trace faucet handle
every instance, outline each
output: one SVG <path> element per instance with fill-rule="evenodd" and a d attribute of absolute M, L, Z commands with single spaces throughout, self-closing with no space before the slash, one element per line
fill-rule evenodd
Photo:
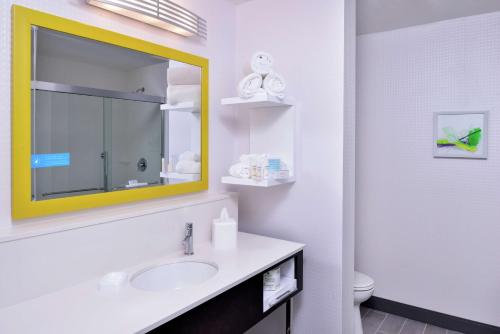
<path fill-rule="evenodd" d="M 191 222 L 189 222 L 185 224 L 185 235 L 188 236 L 192 236 L 193 232 L 193 223 Z"/>

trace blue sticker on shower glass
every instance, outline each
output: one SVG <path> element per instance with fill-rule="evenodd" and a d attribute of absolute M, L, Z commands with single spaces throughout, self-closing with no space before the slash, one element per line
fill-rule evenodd
<path fill-rule="evenodd" d="M 32 168 L 38 168 L 59 167 L 70 166 L 70 153 L 56 153 L 54 154 L 33 154 L 31 160 L 31 164 Z"/>

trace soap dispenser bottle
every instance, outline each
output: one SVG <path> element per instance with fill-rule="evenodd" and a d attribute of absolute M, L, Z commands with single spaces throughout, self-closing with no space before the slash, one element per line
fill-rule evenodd
<path fill-rule="evenodd" d="M 223 250 L 234 249 L 237 247 L 237 236 L 238 230 L 237 223 L 234 219 L 230 217 L 226 208 L 223 208 L 219 218 L 213 220 L 212 231 L 212 244 L 215 249 Z"/>

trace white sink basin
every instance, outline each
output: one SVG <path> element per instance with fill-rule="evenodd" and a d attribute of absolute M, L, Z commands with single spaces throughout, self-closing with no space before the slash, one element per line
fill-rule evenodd
<path fill-rule="evenodd" d="M 137 273 L 132 277 L 131 284 L 133 287 L 144 290 L 152 291 L 156 291 L 169 289 L 173 290 L 180 289 L 205 282 L 215 275 L 218 271 L 218 267 L 214 264 L 206 262 L 196 261 L 184 261 L 180 262 L 170 263 L 146 269 Z"/>

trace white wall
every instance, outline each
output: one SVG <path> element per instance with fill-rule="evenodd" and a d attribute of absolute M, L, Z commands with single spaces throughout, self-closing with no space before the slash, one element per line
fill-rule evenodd
<path fill-rule="evenodd" d="M 358 37 L 357 160 L 357 214 L 356 253 L 357 268 L 373 277 L 376 283 L 375 295 L 380 297 L 498 326 L 500 325 L 500 223 L 500 95 L 500 13 L 497 12 Z M 447 110 L 490 110 L 489 160 L 437 159 L 432 157 L 433 112 Z"/>
<path fill-rule="evenodd" d="M 343 215 L 344 75 L 344 1 L 321 0 L 313 3 L 299 0 L 255 0 L 237 6 L 237 57 L 238 79 L 249 73 L 249 60 L 255 51 L 262 50 L 270 52 L 275 57 L 275 70 L 283 75 L 288 84 L 288 94 L 297 100 L 297 111 L 299 119 L 297 182 L 295 184 L 265 189 L 240 189 L 240 226 L 242 230 L 306 243 L 304 265 L 304 292 L 294 301 L 294 333 L 342 333 L 343 321 L 342 317 Z M 243 116 L 238 146 L 241 154 L 248 143 L 248 130 Z M 259 325 L 251 333 L 271 333 L 270 328 L 276 328 L 269 318 L 267 326 Z M 274 320 L 283 324 L 281 316 L 277 313 Z"/>
<path fill-rule="evenodd" d="M 11 155 L 10 109 L 11 83 L 10 71 L 11 63 L 10 51 L 11 47 L 11 5 L 14 3 L 114 31 L 206 57 L 210 60 L 210 88 L 209 92 L 210 114 L 210 191 L 213 192 L 224 189 L 218 181 L 231 161 L 234 147 L 233 142 L 227 139 L 231 136 L 230 129 L 234 122 L 232 112 L 220 112 L 220 98 L 231 94 L 234 85 L 235 53 L 235 6 L 225 0 L 198 1 L 194 0 L 176 1 L 180 4 L 192 10 L 206 19 L 209 27 L 209 36 L 206 42 L 187 38 L 87 5 L 83 0 L 40 1 L 36 0 L 5 0 L 0 2 L 0 111 L 0 159 L 3 163 L 3 168 L 0 174 L 0 227 L 8 228 L 12 225 L 11 214 L 11 179 L 10 175 Z"/>

